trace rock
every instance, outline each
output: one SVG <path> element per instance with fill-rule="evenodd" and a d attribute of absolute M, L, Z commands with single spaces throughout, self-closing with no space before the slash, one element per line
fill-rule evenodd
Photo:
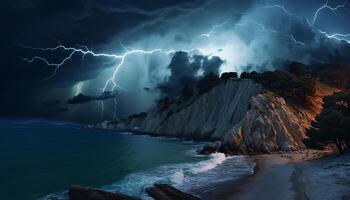
<path fill-rule="evenodd" d="M 169 185 L 165 184 L 154 184 L 154 186 L 150 188 L 147 188 L 146 191 L 148 194 L 156 200 L 199 200 L 201 199 L 197 197 L 183 192 Z"/>
<path fill-rule="evenodd" d="M 213 153 L 216 153 L 220 151 L 220 147 L 221 147 L 220 143 L 215 143 L 214 145 L 210 145 L 206 146 L 198 152 L 201 155 L 209 155 Z"/>
<path fill-rule="evenodd" d="M 259 94 L 251 99 L 251 106 L 242 120 L 233 127 L 232 134 L 228 135 L 224 143 L 228 143 L 240 149 L 251 149 L 255 152 L 270 153 L 276 151 L 291 151 L 305 148 L 303 140 L 306 137 L 304 133 L 306 127 L 301 126 L 303 123 L 301 118 L 296 115 L 294 109 L 286 103 L 282 97 L 278 97 L 271 93 L 266 93 L 262 94 Z"/>
<path fill-rule="evenodd" d="M 249 107 L 250 99 L 258 94 L 263 89 L 262 85 L 256 83 L 251 80 L 230 80 L 215 87 L 208 92 L 201 95 L 196 95 L 185 101 L 174 101 L 164 108 L 157 107 L 149 112 L 146 116 L 135 118 L 119 123 L 114 127 L 133 131 L 135 128 L 146 133 L 152 133 L 156 135 L 162 135 L 201 139 L 211 139 L 222 140 L 226 134 L 230 134 L 234 124 L 238 123 L 244 116 Z"/>
<path fill-rule="evenodd" d="M 195 94 L 185 100 L 180 98 L 167 101 L 166 106 L 159 106 L 151 110 L 149 113 L 115 123 L 101 123 L 98 127 L 102 127 L 134 131 L 147 134 L 171 136 L 193 139 L 208 139 L 222 142 L 221 148 L 218 151 L 216 147 L 206 147 L 199 153 L 204 154 L 208 154 L 219 151 L 226 154 L 239 153 L 243 154 L 250 153 L 268 153 L 276 151 L 293 151 L 305 148 L 303 140 L 306 138 L 305 129 L 309 127 L 311 122 L 322 111 L 322 98 L 335 92 L 336 90 L 318 82 L 316 85 L 316 95 L 310 98 L 310 104 L 306 107 L 302 107 L 286 102 L 284 98 L 264 89 L 262 85 L 248 79 L 229 79 L 216 86 L 209 91 L 201 95 Z"/>
<path fill-rule="evenodd" d="M 88 187 L 78 186 L 71 186 L 68 192 L 69 200 L 137 200 L 137 199 L 132 197 L 120 194 L 117 194 L 104 191 Z"/>

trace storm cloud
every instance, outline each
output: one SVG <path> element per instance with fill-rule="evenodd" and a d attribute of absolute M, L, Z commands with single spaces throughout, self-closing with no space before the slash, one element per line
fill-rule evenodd
<path fill-rule="evenodd" d="M 146 111 L 154 105 L 155 101 L 164 95 L 175 96 L 186 85 L 192 85 L 201 76 L 207 73 L 219 74 L 229 71 L 253 70 L 258 71 L 282 69 L 290 62 L 296 60 L 311 66 L 337 61 L 350 61 L 348 37 L 335 39 L 331 34 L 340 33 L 345 34 L 350 32 L 349 23 L 350 15 L 348 3 L 334 13 L 326 9 L 321 11 L 314 22 L 314 13 L 325 1 L 292 1 L 252 0 L 245 1 L 237 0 L 171 0 L 167 1 L 153 0 L 147 2 L 138 0 L 124 1 L 95 0 L 81 1 L 55 0 L 51 1 L 39 0 L 6 0 L 2 2 L 0 17 L 2 28 L 0 32 L 0 58 L 1 62 L 0 73 L 0 117 L 34 117 L 86 122 L 92 122 L 109 119 L 114 115 L 114 109 L 106 109 L 102 112 L 98 102 L 103 99 L 106 107 L 114 108 L 117 99 L 118 117 L 123 117 L 134 113 Z M 93 52 L 120 55 L 130 50 L 139 49 L 146 50 L 163 49 L 152 54 L 133 54 L 126 57 L 115 78 L 115 87 L 110 80 L 121 60 L 105 57 L 96 57 L 90 54 L 82 55 L 76 52 L 61 67 L 50 66 L 42 60 L 27 61 L 36 56 L 45 57 L 49 62 L 58 63 L 71 54 L 73 51 L 22 48 L 26 46 L 46 48 L 60 45 L 77 48 L 93 50 Z M 63 102 L 50 106 L 53 102 L 43 103 L 43 99 L 66 99 L 80 95 L 85 93 L 89 100 L 82 104 L 62 107 L 62 112 L 52 112 L 53 107 L 63 106 Z M 118 96 L 102 99 L 101 92 L 118 90 Z M 331 6 L 342 4 L 341 0 L 329 1 Z"/>
<path fill-rule="evenodd" d="M 212 73 L 218 75 L 219 75 L 219 70 L 221 66 L 224 62 L 220 57 L 214 56 L 211 57 L 199 55 L 190 56 L 187 52 L 179 51 L 174 54 L 168 67 L 170 70 L 171 74 L 167 80 L 160 83 L 158 87 L 161 91 L 161 92 L 167 96 L 173 97 L 174 96 L 179 95 L 181 91 L 185 86 L 192 87 L 196 84 L 199 78 L 203 75 Z"/>
<path fill-rule="evenodd" d="M 110 99 L 115 98 L 117 97 L 117 93 L 108 91 L 104 92 L 101 95 L 97 96 L 85 95 L 81 93 L 80 93 L 72 98 L 67 100 L 67 103 L 70 104 L 81 104 L 93 101 L 101 101 Z"/>

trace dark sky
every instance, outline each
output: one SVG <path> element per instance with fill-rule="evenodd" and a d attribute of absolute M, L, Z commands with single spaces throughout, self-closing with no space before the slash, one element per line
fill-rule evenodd
<path fill-rule="evenodd" d="M 327 1 L 283 0 L 279 1 L 249 0 L 245 1 L 237 0 L 131 0 L 127 1 L 117 0 L 4 0 L 1 4 L 0 58 L 2 62 L 0 69 L 0 118 L 40 118 L 84 122 L 94 122 L 117 117 L 122 117 L 150 109 L 156 100 L 179 89 L 181 83 L 193 81 L 208 71 L 219 73 L 227 71 L 236 71 L 241 72 L 248 69 L 260 71 L 284 68 L 287 62 L 297 60 L 309 65 L 350 60 L 349 35 L 332 35 L 350 33 L 350 4 L 341 0 L 329 0 L 328 6 L 316 12 Z M 56 47 L 61 44 L 68 48 L 72 47 L 77 50 L 59 48 L 55 49 L 42 49 Z M 53 65 L 65 61 L 60 67 Z M 85 52 L 89 50 L 96 54 Z M 113 81 L 117 86 L 113 88 Z"/>

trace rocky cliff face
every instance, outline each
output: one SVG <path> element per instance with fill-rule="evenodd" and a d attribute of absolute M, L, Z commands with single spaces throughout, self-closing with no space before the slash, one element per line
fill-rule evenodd
<path fill-rule="evenodd" d="M 308 108 L 299 108 L 290 106 L 283 98 L 276 95 L 263 89 L 262 85 L 258 84 L 251 80 L 239 79 L 233 79 L 217 86 L 205 94 L 200 95 L 196 95 L 189 99 L 178 99 L 167 106 L 159 106 L 148 113 L 130 118 L 126 120 L 115 122 L 106 122 L 99 125 L 102 128 L 118 128 L 126 130 L 137 131 L 159 135 L 174 136 L 192 138 L 203 138 L 220 140 L 228 147 L 233 150 L 243 152 L 259 152 L 286 151 L 304 148 L 302 141 L 305 137 L 305 129 L 320 111 L 321 100 L 323 96 L 329 95 L 335 91 L 331 89 L 319 84 L 318 96 L 312 97 L 313 104 Z"/>
<path fill-rule="evenodd" d="M 137 130 L 154 134 L 174 136 L 180 136 L 198 138 L 206 138 L 223 139 L 227 133 L 231 132 L 233 125 L 239 122 L 244 116 L 249 106 L 249 102 L 253 96 L 256 96 L 262 89 L 261 85 L 249 80 L 232 80 L 224 84 L 220 84 L 208 92 L 199 96 L 195 96 L 185 101 L 177 101 L 173 103 L 168 107 L 159 107 L 151 111 L 145 116 L 130 119 L 117 125 L 120 128 Z"/>
<path fill-rule="evenodd" d="M 231 133 L 227 134 L 225 139 L 225 143 L 229 144 L 237 150 L 242 151 L 264 152 L 297 150 L 305 147 L 302 141 L 305 136 L 304 132 L 305 128 L 302 124 L 303 118 L 298 117 L 295 113 L 295 110 L 286 103 L 283 98 L 278 97 L 271 93 L 266 92 L 262 94 L 259 94 L 251 99 L 251 104 L 250 108 L 246 113 L 243 119 L 239 123 L 235 124 Z"/>

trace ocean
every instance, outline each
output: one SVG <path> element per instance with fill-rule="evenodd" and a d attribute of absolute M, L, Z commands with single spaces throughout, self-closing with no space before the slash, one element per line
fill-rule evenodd
<path fill-rule="evenodd" d="M 214 184 L 235 179 L 253 173 L 254 164 L 248 157 L 242 156 L 225 157 L 225 154 L 218 153 L 207 156 L 197 156 L 195 152 L 206 144 L 172 138 L 152 137 L 113 131 L 90 129 L 85 128 L 79 125 L 37 121 L 16 122 L 12 121 L 0 121 L 0 199 L 9 200 L 62 199 L 67 199 L 66 192 L 70 185 L 75 184 L 99 188 L 113 192 L 117 192 L 149 199 L 143 189 L 157 182 L 169 183 L 184 191 L 195 190 L 200 191 L 200 188 L 204 188 Z"/>

